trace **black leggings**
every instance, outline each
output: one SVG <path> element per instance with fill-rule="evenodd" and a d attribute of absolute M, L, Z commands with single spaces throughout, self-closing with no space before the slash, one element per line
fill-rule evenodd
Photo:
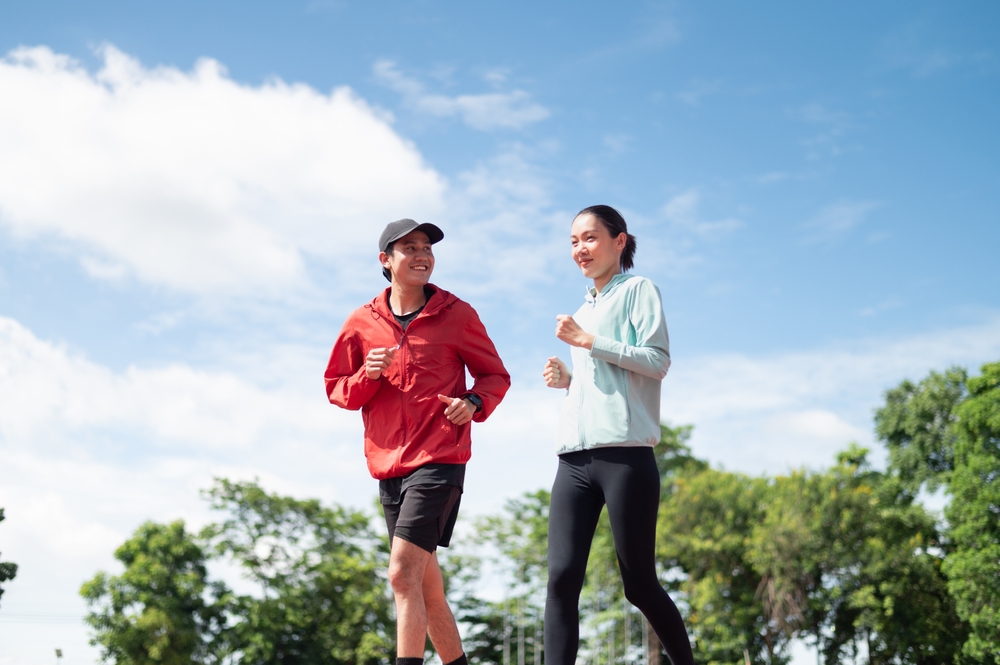
<path fill-rule="evenodd" d="M 691 665 L 694 661 L 689 639 L 680 613 L 656 577 L 654 556 L 656 523 L 660 489 L 659 477 L 652 449 L 648 447 L 609 447 L 561 454 L 551 496 L 548 539 L 548 563 L 549 575 L 544 627 L 546 665 L 575 665 L 579 641 L 579 597 L 583 586 L 589 552 L 602 507 L 607 506 L 626 598 L 643 613 L 655 631 L 673 665 Z"/>

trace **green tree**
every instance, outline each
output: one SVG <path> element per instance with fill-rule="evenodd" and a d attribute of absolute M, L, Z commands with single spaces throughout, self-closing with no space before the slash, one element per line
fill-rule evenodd
<path fill-rule="evenodd" d="M 0 561 L 0 597 L 2 597 L 4 591 L 2 583 L 12 580 L 16 575 L 18 567 L 15 563 Z M 0 523 L 5 519 L 4 513 L 4 509 L 0 507 Z"/>
<path fill-rule="evenodd" d="M 525 662 L 532 663 L 536 644 L 541 645 L 542 637 L 539 627 L 544 609 L 547 578 L 547 540 L 550 493 L 546 490 L 539 490 L 506 501 L 500 514 L 477 518 L 472 536 L 457 544 L 458 549 L 442 555 L 442 563 L 458 621 L 466 626 L 463 642 L 470 663 L 503 663 L 505 636 L 508 644 L 508 657 L 517 663 L 519 643 L 517 636 L 518 625 L 524 626 Z M 505 599 L 492 602 L 479 597 L 481 579 L 487 569 L 504 580 Z"/>
<path fill-rule="evenodd" d="M 767 487 L 760 490 L 762 512 L 758 521 L 751 529 L 747 543 L 746 562 L 760 577 L 755 596 L 765 627 L 765 646 L 772 649 L 788 638 L 802 634 L 812 634 L 818 643 L 825 625 L 822 601 L 817 597 L 822 591 L 823 565 L 827 558 L 820 507 L 824 500 L 823 476 L 797 471 L 785 476 L 779 476 L 769 481 Z M 757 623 L 756 613 L 751 612 L 746 615 Z M 774 636 L 781 636 L 776 644 Z"/>
<path fill-rule="evenodd" d="M 969 623 L 971 631 L 963 652 L 969 657 L 1000 664 L 1000 362 L 982 366 L 981 375 L 968 380 L 969 397 L 956 409 L 957 418 L 954 468 L 948 490 L 952 497 L 945 513 L 949 523 L 953 550 L 948 554 L 945 565 L 949 589 L 956 602 L 958 614 Z"/>
<path fill-rule="evenodd" d="M 696 663 L 734 663 L 742 661 L 745 648 L 755 662 L 785 663 L 784 649 L 788 639 L 770 626 L 757 599 L 762 578 L 749 561 L 748 550 L 753 528 L 763 517 L 764 498 L 769 489 L 766 480 L 709 468 L 690 469 L 674 478 L 673 486 L 661 508 L 658 538 L 659 557 L 665 568 L 678 570 L 688 626 L 693 638 Z"/>
<path fill-rule="evenodd" d="M 875 430 L 878 437 L 888 447 L 890 467 L 908 487 L 915 491 L 924 483 L 932 491 L 947 483 L 954 465 L 955 423 L 955 409 L 965 396 L 967 375 L 965 369 L 954 367 L 942 373 L 932 372 L 917 385 L 905 379 L 899 386 L 886 392 L 885 405 L 878 409 L 875 416 Z"/>
<path fill-rule="evenodd" d="M 675 478 L 675 490 L 666 500 L 660 545 L 663 562 L 677 567 L 698 662 L 740 662 L 745 648 L 755 662 L 781 663 L 787 661 L 790 639 L 811 636 L 830 665 L 866 652 L 869 663 L 939 663 L 954 660 L 965 637 L 941 572 L 940 539 L 933 519 L 899 478 L 872 470 L 865 449 L 853 446 L 839 455 L 837 464 L 821 472 L 797 471 L 785 476 L 755 478 L 713 469 L 692 467 Z"/>
<path fill-rule="evenodd" d="M 241 664 L 252 665 L 280 662 L 289 665 L 321 663 L 350 664 L 389 660 L 392 647 L 390 604 L 384 577 L 388 553 L 387 540 L 374 537 L 367 515 L 339 507 L 325 507 L 315 500 L 299 500 L 265 492 L 256 482 L 232 482 L 221 478 L 205 493 L 213 508 L 228 514 L 225 520 L 204 530 L 202 536 L 217 556 L 232 559 L 259 588 L 259 595 L 232 596 L 228 610 L 235 621 L 227 633 L 228 650 Z"/>
<path fill-rule="evenodd" d="M 186 530 L 181 520 L 166 525 L 147 522 L 138 528 L 131 538 L 115 551 L 115 558 L 126 567 L 121 576 L 111 576 L 102 572 L 83 585 L 81 593 L 92 609 L 85 619 L 95 632 L 90 643 L 100 647 L 102 660 L 123 665 L 178 665 L 219 662 L 216 640 L 224 625 L 223 608 L 226 596 L 226 589 L 220 583 L 210 584 L 207 579 L 205 552 Z"/>
<path fill-rule="evenodd" d="M 853 445 L 838 456 L 838 464 L 814 478 L 818 489 L 809 495 L 820 500 L 813 506 L 813 550 L 809 567 L 818 578 L 812 594 L 812 629 L 823 628 L 822 645 L 826 663 L 839 663 L 849 655 L 856 658 L 860 646 L 864 645 L 869 663 L 937 663 L 954 661 L 964 639 L 963 628 L 948 594 L 941 566 L 940 537 L 933 517 L 915 499 L 906 482 L 896 476 L 875 471 L 867 461 L 867 450 Z"/>

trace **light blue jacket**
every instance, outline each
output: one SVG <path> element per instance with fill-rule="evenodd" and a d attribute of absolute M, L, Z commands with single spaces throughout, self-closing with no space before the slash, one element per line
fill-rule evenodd
<path fill-rule="evenodd" d="M 654 283 L 648 279 L 628 274 L 617 274 L 599 294 L 594 288 L 589 288 L 585 304 L 574 314 L 574 319 L 585 331 L 595 336 L 592 350 L 576 347 L 571 348 L 573 370 L 571 382 L 562 410 L 556 441 L 557 454 L 599 447 L 618 446 L 654 446 L 660 441 L 660 387 L 670 365 L 669 343 L 660 294 Z"/>

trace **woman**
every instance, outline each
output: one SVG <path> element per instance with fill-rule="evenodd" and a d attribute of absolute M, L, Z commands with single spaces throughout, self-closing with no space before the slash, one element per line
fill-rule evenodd
<path fill-rule="evenodd" d="M 549 581 L 545 613 L 545 653 L 547 665 L 575 665 L 579 641 L 579 601 L 591 543 L 602 507 L 607 505 L 626 598 L 646 615 L 674 665 L 693 664 L 691 646 L 679 611 L 656 579 L 654 545 L 660 485 L 653 449 L 660 439 L 659 417 L 660 385 L 670 365 L 667 331 L 658 289 L 650 280 L 624 273 L 632 267 L 636 243 L 619 211 L 599 204 L 580 211 L 571 227 L 572 256 L 586 278 L 593 280 L 584 304 L 574 316 L 557 315 L 556 337 L 572 346 L 573 373 L 560 358 L 549 358 L 542 373 L 548 387 L 568 389 L 557 437 L 558 469 L 551 495 L 548 542 Z"/>

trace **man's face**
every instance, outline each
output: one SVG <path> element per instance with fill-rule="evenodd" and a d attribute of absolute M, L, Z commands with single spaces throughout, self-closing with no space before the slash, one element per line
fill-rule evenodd
<path fill-rule="evenodd" d="M 392 273 L 392 283 L 404 286 L 422 286 L 428 283 L 434 267 L 434 258 L 431 244 L 427 235 L 423 231 L 415 230 L 394 242 L 390 253 L 380 252 L 379 261 Z"/>

